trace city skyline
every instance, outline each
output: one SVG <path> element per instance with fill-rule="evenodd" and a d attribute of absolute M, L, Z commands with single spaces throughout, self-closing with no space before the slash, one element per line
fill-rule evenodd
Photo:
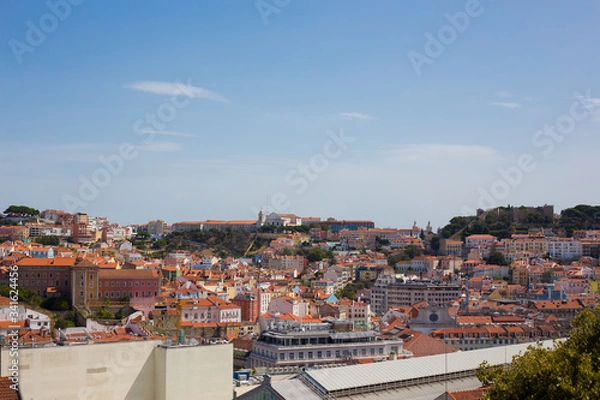
<path fill-rule="evenodd" d="M 531 2 L 517 6 L 495 2 L 455 1 L 431 5 L 384 3 L 385 5 L 285 1 L 269 8 L 261 1 L 169 4 L 116 4 L 110 8 L 89 2 L 49 2 L 0 4 L 0 32 L 4 43 L 0 51 L 0 85 L 9 96 L 0 96 L 0 166 L 3 176 L 25 184 L 0 192 L 0 203 L 50 207 L 99 215 L 127 224 L 160 218 L 172 222 L 194 219 L 251 219 L 260 208 L 299 215 L 374 220 L 378 226 L 409 226 L 415 220 L 441 227 L 453 216 L 506 204 L 529 205 L 554 204 L 557 210 L 589 202 L 600 195 L 600 188 L 575 177 L 593 168 L 600 116 L 599 55 L 592 51 L 599 5 Z"/>

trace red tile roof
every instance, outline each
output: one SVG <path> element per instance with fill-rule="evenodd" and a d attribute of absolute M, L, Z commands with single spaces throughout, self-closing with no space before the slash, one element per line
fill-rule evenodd
<path fill-rule="evenodd" d="M 44 258 L 36 258 L 29 257 L 21 259 L 16 264 L 21 267 L 35 267 L 58 266 L 62 266 L 71 267 L 75 265 L 76 259 L 72 257 L 66 257 Z"/>
<path fill-rule="evenodd" d="M 12 381 L 10 377 L 0 377 L 0 400 L 19 400 L 19 392 L 10 387 L 13 385 Z"/>
<path fill-rule="evenodd" d="M 449 398 L 455 400 L 478 400 L 483 398 L 487 388 L 483 387 L 478 388 L 458 391 L 448 392 Z"/>

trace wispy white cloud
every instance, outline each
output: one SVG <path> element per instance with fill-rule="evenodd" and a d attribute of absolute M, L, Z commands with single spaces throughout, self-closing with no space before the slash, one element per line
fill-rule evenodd
<path fill-rule="evenodd" d="M 592 97 L 584 98 L 582 97 L 580 100 L 586 108 L 591 109 L 600 109 L 600 98 L 590 98 Z"/>
<path fill-rule="evenodd" d="M 201 137 L 198 135 L 189 133 L 172 131 L 156 130 L 145 128 L 146 129 L 141 129 L 136 132 L 142 133 L 158 135 L 170 136 L 177 137 Z"/>
<path fill-rule="evenodd" d="M 202 98 L 220 102 L 229 103 L 230 100 L 218 93 L 210 90 L 188 84 L 177 82 L 147 81 L 140 81 L 124 85 L 125 88 L 149 93 L 174 96 L 178 95 L 185 96 L 192 98 Z"/>
<path fill-rule="evenodd" d="M 496 150 L 489 146 L 473 145 L 460 145 L 435 143 L 429 144 L 412 144 L 400 146 L 395 146 L 390 149 L 383 151 L 384 159 L 403 162 L 408 161 L 411 163 L 417 162 L 419 163 L 430 164 L 435 160 L 469 160 L 468 163 L 475 159 L 479 160 L 494 161 L 498 160 L 500 156 Z"/>
<path fill-rule="evenodd" d="M 513 109 L 520 108 L 522 105 L 520 103 L 512 102 L 492 102 L 491 105 L 504 108 Z"/>
<path fill-rule="evenodd" d="M 348 119 L 363 120 L 372 120 L 376 118 L 368 114 L 356 112 L 343 112 L 338 114 L 338 116 L 344 118 Z"/>
<path fill-rule="evenodd" d="M 143 145 L 139 147 L 140 150 L 146 152 L 177 152 L 182 150 L 185 148 L 181 144 L 174 142 L 162 141 L 154 141 L 147 144 Z"/>
<path fill-rule="evenodd" d="M 591 93 L 588 91 L 585 96 L 579 95 L 575 97 L 582 105 L 584 107 L 591 113 L 591 117 L 594 122 L 600 122 L 600 98 L 590 97 Z"/>
<path fill-rule="evenodd" d="M 503 91 L 497 91 L 495 94 L 496 96 L 501 97 L 507 98 L 512 96 L 509 92 Z"/>
<path fill-rule="evenodd" d="M 55 152 L 56 151 L 74 151 L 74 152 L 78 151 L 95 150 L 95 151 L 99 150 L 104 150 L 107 145 L 99 143 L 62 143 L 64 144 L 59 144 L 48 146 L 48 150 Z"/>

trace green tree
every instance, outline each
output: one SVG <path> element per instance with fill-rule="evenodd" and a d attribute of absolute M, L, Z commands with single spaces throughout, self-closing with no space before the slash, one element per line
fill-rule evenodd
<path fill-rule="evenodd" d="M 26 206 L 22 206 L 10 205 L 4 212 L 4 214 L 8 214 L 13 213 L 22 216 L 26 217 L 30 217 L 35 216 L 40 214 L 40 211 L 36 209 Z"/>
<path fill-rule="evenodd" d="M 388 257 L 388 265 L 392 267 L 396 267 L 395 266 L 399 261 L 403 261 L 404 259 L 403 260 L 404 253 L 395 253 L 397 254 L 393 254 Z"/>
<path fill-rule="evenodd" d="M 553 275 L 552 270 L 548 269 L 541 273 L 541 282 L 546 283 L 552 283 L 553 281 Z"/>
<path fill-rule="evenodd" d="M 40 296 L 35 292 L 31 290 L 26 289 L 22 287 L 18 287 L 18 297 L 19 301 L 22 301 L 28 304 L 35 306 L 39 306 L 42 304 L 42 300 Z M 11 297 L 11 288 L 8 286 L 0 286 L 0 295 L 6 297 Z"/>
<path fill-rule="evenodd" d="M 38 237 L 34 239 L 35 242 L 48 246 L 57 246 L 60 244 L 60 240 L 58 237 L 54 236 L 45 236 L 41 237 Z"/>
<path fill-rule="evenodd" d="M 490 385 L 485 398 L 492 400 L 545 399 L 549 400 L 576 399 L 600 399 L 600 307 L 593 310 L 585 309 L 573 321 L 573 327 L 567 340 L 563 342 L 557 342 L 552 349 L 546 349 L 538 345 L 532 346 L 522 355 L 514 357 L 511 364 L 507 366 L 491 366 L 484 362 L 477 371 L 477 376 L 483 385 Z"/>
<path fill-rule="evenodd" d="M 356 300 L 357 298 L 357 294 L 355 289 L 351 287 L 345 287 L 335 292 L 335 296 L 339 299 L 346 298 L 352 300 Z"/>
<path fill-rule="evenodd" d="M 378 245 L 385 246 L 389 246 L 391 244 L 389 240 L 387 239 L 381 239 L 380 237 L 376 237 L 376 242 Z"/>
<path fill-rule="evenodd" d="M 408 245 L 404 250 L 404 252 L 411 260 L 417 256 L 419 256 L 423 255 L 423 250 L 420 248 L 414 245 Z"/>
<path fill-rule="evenodd" d="M 309 249 L 306 253 L 306 259 L 310 262 L 320 261 L 327 257 L 328 253 L 324 250 L 317 246 L 313 246 L 313 247 Z"/>
<path fill-rule="evenodd" d="M 70 311 L 68 312 L 67 312 L 62 315 L 59 314 L 55 316 L 54 321 L 54 327 L 57 329 L 64 329 L 70 327 L 75 327 L 76 325 L 75 320 L 75 316 L 74 312 Z"/>
<path fill-rule="evenodd" d="M 110 311 L 103 307 L 99 309 L 93 314 L 93 318 L 98 319 L 113 319 L 115 318 L 114 314 Z"/>
<path fill-rule="evenodd" d="M 489 264 L 503 266 L 510 265 L 510 261 L 506 260 L 505 255 L 498 251 L 492 251 L 489 256 L 484 260 Z"/>
<path fill-rule="evenodd" d="M 164 239 L 159 239 L 154 242 L 152 246 L 152 249 L 157 250 L 167 246 L 167 241 Z"/>
<path fill-rule="evenodd" d="M 431 239 L 430 245 L 432 250 L 435 252 L 439 251 L 440 247 L 440 236 L 436 235 L 434 235 Z"/>
<path fill-rule="evenodd" d="M 151 236 L 149 232 L 145 231 L 138 231 L 135 237 L 137 238 L 135 239 L 149 239 Z"/>
<path fill-rule="evenodd" d="M 63 296 L 58 296 L 60 297 L 48 298 L 42 302 L 41 307 L 42 307 L 48 310 L 59 311 L 68 311 L 71 307 L 70 302 L 68 298 Z"/>

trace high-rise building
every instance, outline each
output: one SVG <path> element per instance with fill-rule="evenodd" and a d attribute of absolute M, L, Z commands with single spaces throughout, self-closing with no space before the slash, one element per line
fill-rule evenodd
<path fill-rule="evenodd" d="M 72 229 L 73 235 L 73 242 L 77 244 L 91 244 L 94 237 L 93 232 L 89 224 L 89 216 L 85 213 L 76 213 L 73 217 L 73 225 Z"/>

